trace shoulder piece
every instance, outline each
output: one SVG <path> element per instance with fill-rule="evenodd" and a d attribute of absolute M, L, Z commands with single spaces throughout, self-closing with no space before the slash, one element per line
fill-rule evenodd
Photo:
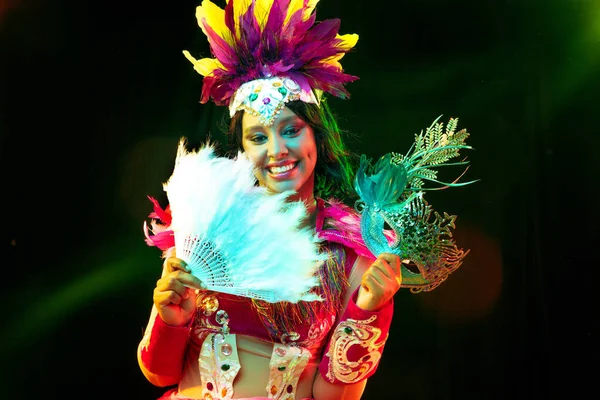
<path fill-rule="evenodd" d="M 367 248 L 361 235 L 360 214 L 355 210 L 349 206 L 335 199 L 330 199 L 327 201 L 318 198 L 317 202 L 318 210 L 317 225 L 316 227 L 319 238 L 330 241 L 340 243 L 354 250 L 359 255 L 373 260 L 377 257 Z M 393 231 L 384 231 L 384 233 L 389 240 L 393 241 L 395 236 Z"/>

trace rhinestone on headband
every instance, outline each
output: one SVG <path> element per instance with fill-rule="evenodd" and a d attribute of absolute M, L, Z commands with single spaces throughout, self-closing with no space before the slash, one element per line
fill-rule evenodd
<path fill-rule="evenodd" d="M 238 110 L 244 110 L 257 117 L 262 124 L 269 127 L 273 122 L 276 116 L 284 107 L 287 102 L 299 100 L 309 103 L 319 104 L 319 101 L 313 92 L 303 91 L 299 84 L 287 77 L 270 77 L 268 78 L 252 80 L 241 85 L 239 89 L 237 90 L 229 107 L 231 118 Z"/>

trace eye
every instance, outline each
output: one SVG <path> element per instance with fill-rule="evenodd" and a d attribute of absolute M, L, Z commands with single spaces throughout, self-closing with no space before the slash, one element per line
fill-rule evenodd
<path fill-rule="evenodd" d="M 258 144 L 262 143 L 266 140 L 266 136 L 261 134 L 256 134 L 249 137 L 248 140 L 253 143 Z"/>
<path fill-rule="evenodd" d="M 302 128 L 301 126 L 289 126 L 291 127 L 287 127 L 283 130 L 282 135 L 294 137 L 294 136 L 298 135 Z"/>

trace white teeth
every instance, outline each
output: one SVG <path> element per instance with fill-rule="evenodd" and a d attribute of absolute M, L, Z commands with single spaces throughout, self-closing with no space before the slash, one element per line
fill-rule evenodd
<path fill-rule="evenodd" d="M 290 170 L 294 167 L 294 164 L 289 164 L 284 166 L 278 167 L 271 167 L 270 170 L 273 173 L 278 174 L 283 173 Z"/>

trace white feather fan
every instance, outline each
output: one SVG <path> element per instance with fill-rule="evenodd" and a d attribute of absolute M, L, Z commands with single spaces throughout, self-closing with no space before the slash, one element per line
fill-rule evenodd
<path fill-rule="evenodd" d="M 318 252 L 316 235 L 311 228 L 300 228 L 301 221 L 307 214 L 304 203 L 300 201 L 289 201 L 289 197 L 296 192 L 270 193 L 265 187 L 255 186 L 254 165 L 242 152 L 234 159 L 216 156 L 213 144 L 206 143 L 197 151 L 187 151 L 185 139 L 180 139 L 174 170 L 170 178 L 163 186 L 169 201 L 177 256 L 186 262 L 192 273 L 197 277 L 211 290 L 264 300 L 270 302 L 287 301 L 292 302 L 322 300 L 319 296 L 307 292 L 319 283 L 315 273 L 327 256 Z"/>

